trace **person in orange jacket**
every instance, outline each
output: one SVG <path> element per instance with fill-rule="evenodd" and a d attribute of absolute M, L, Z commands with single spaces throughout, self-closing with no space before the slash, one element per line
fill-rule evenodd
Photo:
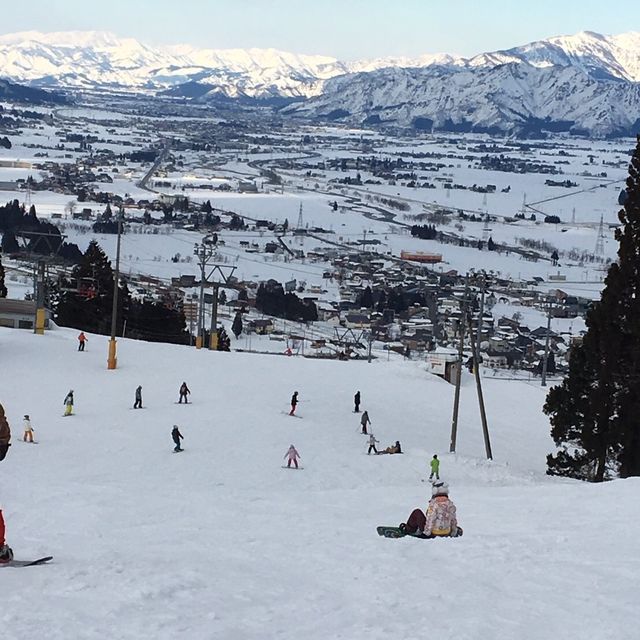
<path fill-rule="evenodd" d="M 78 337 L 79 344 L 78 349 L 78 351 L 84 351 L 85 349 L 85 343 L 89 341 L 88 340 L 85 335 L 84 332 L 81 332 Z"/>

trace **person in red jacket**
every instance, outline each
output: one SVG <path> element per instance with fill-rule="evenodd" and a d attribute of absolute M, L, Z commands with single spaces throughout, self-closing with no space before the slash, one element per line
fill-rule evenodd
<path fill-rule="evenodd" d="M 85 344 L 88 340 L 85 335 L 84 332 L 81 332 L 78 337 L 79 344 L 78 349 L 78 351 L 84 351 L 85 349 Z"/>
<path fill-rule="evenodd" d="M 0 563 L 7 563 L 13 560 L 13 552 L 11 548 L 5 543 L 5 525 L 2 511 L 0 508 Z"/>

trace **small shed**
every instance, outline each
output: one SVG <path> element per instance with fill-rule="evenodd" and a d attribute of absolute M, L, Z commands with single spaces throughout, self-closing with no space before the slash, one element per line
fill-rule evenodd
<path fill-rule="evenodd" d="M 33 330 L 35 318 L 36 304 L 34 301 L 19 300 L 3 298 L 0 301 L 0 326 L 12 328 L 25 329 Z M 49 328 L 51 314 L 51 310 L 45 309 L 45 328 Z"/>

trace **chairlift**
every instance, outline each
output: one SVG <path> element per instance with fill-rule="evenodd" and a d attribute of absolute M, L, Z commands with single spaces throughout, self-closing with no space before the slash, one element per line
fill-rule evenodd
<path fill-rule="evenodd" d="M 59 278 L 58 287 L 60 291 L 72 293 L 79 297 L 90 299 L 95 298 L 99 293 L 99 285 L 97 280 L 91 277 L 75 278 L 71 278 L 67 279 L 61 276 Z"/>

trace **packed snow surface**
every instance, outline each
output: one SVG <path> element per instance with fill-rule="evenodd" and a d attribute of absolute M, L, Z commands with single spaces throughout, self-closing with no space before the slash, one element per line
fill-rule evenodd
<path fill-rule="evenodd" d="M 0 397 L 13 430 L 13 445 L 0 468 L 0 503 L 6 516 L 8 540 L 18 559 L 54 555 L 51 565 L 21 569 L 0 568 L 0 634 L 3 640 L 134 639 L 372 639 L 407 638 L 522 640 L 559 638 L 635 639 L 640 568 L 637 543 L 640 526 L 637 479 L 594 485 L 545 477 L 544 456 L 553 447 L 541 408 L 545 390 L 522 382 L 485 380 L 485 394 L 495 460 L 485 461 L 472 378 L 464 378 L 457 455 L 448 454 L 453 387 L 426 372 L 422 363 L 380 358 L 372 363 L 317 361 L 301 358 L 201 351 L 184 347 L 119 340 L 119 369 L 106 370 L 107 338 L 90 335 L 86 353 L 77 353 L 76 331 L 59 329 L 38 337 L 26 331 L 0 329 Z M 414 507 L 425 507 L 429 493 L 426 472 L 432 454 L 440 454 L 442 477 L 449 482 L 465 537 L 431 541 L 379 538 L 375 526 L 400 524 Z M 358 388 L 382 447 L 400 439 L 405 455 L 368 456 L 351 400 Z M 292 442 L 302 455 L 303 471 L 282 470 L 283 456 Z M 21 443 L 21 419 L 29 413 L 39 445 Z M 184 453 L 174 454 L 169 431 L 177 423 L 184 436 Z M 177 406 L 178 387 L 184 379 L 191 388 L 193 405 Z M 63 418 L 63 398 L 69 389 L 75 389 L 75 416 Z M 299 420 L 286 415 L 292 391 L 300 391 Z M 136 385 L 142 384 L 145 410 L 132 410 Z"/>

